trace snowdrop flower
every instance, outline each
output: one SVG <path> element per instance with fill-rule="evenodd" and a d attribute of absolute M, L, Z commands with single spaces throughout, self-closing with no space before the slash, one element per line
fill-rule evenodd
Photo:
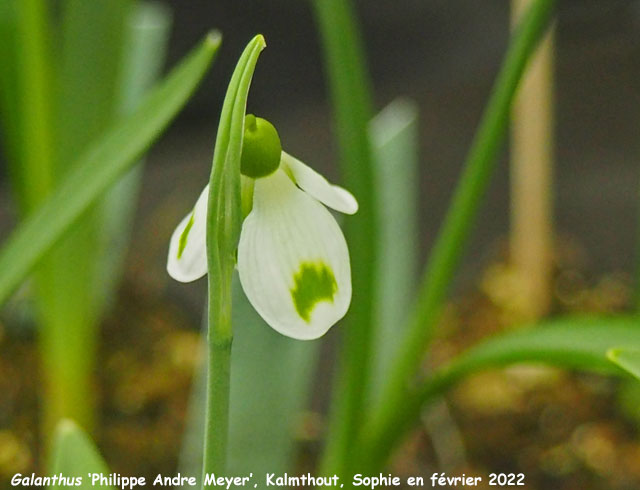
<path fill-rule="evenodd" d="M 346 214 L 354 214 L 359 207 L 355 198 L 343 188 L 331 184 L 322 176 L 298 160 L 282 151 L 277 131 L 268 121 L 247 114 L 241 161 L 243 214 L 247 216 L 243 221 L 237 253 L 237 266 L 242 287 L 251 304 L 267 323 L 281 334 L 303 340 L 318 338 L 346 314 L 351 299 L 351 279 L 349 255 L 345 238 L 335 219 L 325 206 Z M 167 269 L 172 278 L 182 282 L 193 281 L 207 274 L 206 239 L 208 185 L 202 192 L 193 209 L 180 223 L 171 237 Z"/>

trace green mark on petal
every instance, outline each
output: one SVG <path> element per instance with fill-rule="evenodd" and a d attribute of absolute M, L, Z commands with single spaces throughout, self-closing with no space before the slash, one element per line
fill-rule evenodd
<path fill-rule="evenodd" d="M 312 310 L 318 302 L 324 301 L 328 301 L 332 302 L 337 289 L 337 284 L 333 273 L 330 267 L 321 262 L 317 263 L 305 262 L 300 265 L 300 269 L 294 276 L 294 281 L 295 285 L 291 290 L 291 292 L 295 307 L 300 316 L 309 324 Z"/>
<path fill-rule="evenodd" d="M 186 246 L 189 233 L 194 223 L 194 216 L 195 212 L 193 211 L 187 224 L 185 228 L 181 234 L 179 240 L 179 246 L 177 256 L 178 259 L 180 259 L 183 253 Z"/>

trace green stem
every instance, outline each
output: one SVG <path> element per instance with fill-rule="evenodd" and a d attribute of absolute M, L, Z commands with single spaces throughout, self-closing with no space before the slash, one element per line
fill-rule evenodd
<path fill-rule="evenodd" d="M 536 0 L 529 9 L 514 33 L 492 94 L 467 159 L 462 176 L 424 272 L 415 307 L 409 322 L 408 332 L 396 356 L 396 361 L 384 390 L 380 405 L 370 420 L 365 433 L 374 434 L 373 441 L 381 441 L 390 438 L 390 421 L 396 419 L 396 414 L 406 403 L 406 396 L 413 378 L 417 373 L 433 334 L 435 324 L 440 314 L 443 302 L 467 241 L 475 215 L 497 161 L 497 154 L 504 138 L 515 93 L 526 66 L 551 19 L 556 0 Z M 380 454 L 374 460 L 381 463 L 390 452 L 391 445 L 374 442 L 372 447 L 367 444 L 368 449 Z"/>
<path fill-rule="evenodd" d="M 210 328 L 208 339 L 207 410 L 205 421 L 205 437 L 203 471 L 203 482 L 207 473 L 221 474 L 225 471 L 228 433 L 230 381 L 230 365 L 232 340 L 230 316 L 231 312 L 231 303 L 230 298 L 224 298 L 224 305 L 219 301 L 217 306 L 209 307 L 208 317 L 209 325 L 217 325 L 221 328 Z M 212 302 L 215 299 L 210 297 L 208 301 Z M 209 304 L 215 305 L 215 302 Z"/>
<path fill-rule="evenodd" d="M 349 313 L 341 325 L 343 341 L 331 412 L 330 428 L 322 468 L 327 474 L 344 473 L 351 449 L 357 437 L 368 396 L 373 309 L 375 264 L 377 255 L 375 190 L 371 148 L 368 133 L 368 125 L 372 115 L 371 93 L 357 24 L 350 0 L 314 0 L 313 4 L 325 54 L 328 78 L 333 102 L 336 131 L 339 143 L 341 169 L 345 187 L 354 193 L 359 203 L 359 212 L 346 220 L 345 234 L 350 247 L 353 297 Z"/>

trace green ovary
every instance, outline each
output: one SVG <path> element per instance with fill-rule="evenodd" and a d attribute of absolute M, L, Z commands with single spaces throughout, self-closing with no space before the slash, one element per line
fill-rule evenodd
<path fill-rule="evenodd" d="M 177 258 L 180 259 L 183 253 L 186 246 L 189 233 L 194 223 L 194 212 L 192 212 L 189 220 L 185 228 L 181 234 L 179 240 L 179 245 L 178 249 Z"/>
<path fill-rule="evenodd" d="M 333 302 L 334 295 L 337 291 L 337 284 L 333 273 L 330 267 L 323 263 L 304 262 L 300 266 L 299 270 L 294 276 L 294 286 L 291 290 L 292 297 L 296 310 L 302 319 L 309 323 L 311 319 L 311 314 L 316 304 L 322 301 L 326 301 Z"/>

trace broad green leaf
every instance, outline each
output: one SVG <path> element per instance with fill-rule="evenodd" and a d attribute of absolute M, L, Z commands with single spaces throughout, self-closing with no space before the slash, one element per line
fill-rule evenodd
<path fill-rule="evenodd" d="M 612 362 L 636 378 L 640 379 L 640 348 L 632 349 L 625 347 L 623 348 L 612 348 L 607 353 L 607 358 Z"/>
<path fill-rule="evenodd" d="M 118 113 L 119 84 L 124 71 L 125 38 L 128 20 L 133 12 L 134 3 L 130 0 L 111 0 L 107 2 L 87 2 L 83 0 L 62 0 L 61 5 L 61 47 L 57 85 L 57 101 L 56 148 L 57 152 L 56 169 L 59 180 L 74 163 L 74 156 L 81 152 L 108 128 Z"/>
<path fill-rule="evenodd" d="M 234 281 L 233 306 L 234 341 L 231 369 L 231 377 L 228 473 L 238 475 L 253 473 L 259 475 L 269 472 L 279 473 L 294 470 L 295 430 L 299 426 L 305 403 L 308 399 L 311 377 L 320 344 L 312 342 L 301 342 L 278 334 L 262 320 L 246 299 L 238 281 Z M 206 367 L 203 362 L 198 371 L 190 400 L 187 425 L 179 469 L 184 474 L 200 477 L 202 462 L 201 453 L 204 442 L 204 406 L 206 398 Z M 262 488 L 258 478 L 258 488 Z"/>
<path fill-rule="evenodd" d="M 94 486 L 88 474 L 102 474 L 109 477 L 110 472 L 95 445 L 85 433 L 73 422 L 69 420 L 62 420 L 56 428 L 51 452 L 52 462 L 49 472 L 50 475 L 61 475 L 67 478 L 82 477 L 82 485 L 73 487 L 83 490 L 87 489 L 100 488 L 113 490 L 112 486 L 100 485 L 97 481 Z M 51 488 L 58 489 L 70 488 L 65 485 L 56 485 Z"/>
<path fill-rule="evenodd" d="M 199 484 L 201 484 L 203 463 L 203 452 L 205 432 L 205 417 L 207 398 L 207 326 L 207 309 L 205 308 L 201 327 L 200 356 L 195 364 L 192 383 L 185 420 L 185 427 L 182 438 L 177 470 L 183 475 L 196 477 Z M 189 486 L 182 486 L 181 489 L 186 490 Z"/>
<path fill-rule="evenodd" d="M 163 66 L 171 25 L 171 12 L 165 5 L 146 1 L 137 4 L 127 22 L 127 29 L 125 33 L 125 54 L 122 61 L 124 65 L 118 91 L 118 111 L 125 115 L 130 114 L 139 104 L 145 94 L 157 80 Z M 101 207 L 100 251 L 102 256 L 98 266 L 98 308 L 103 309 L 113 298 L 122 269 L 130 238 L 143 169 L 142 165 L 136 165 L 114 185 L 105 197 Z"/>
<path fill-rule="evenodd" d="M 230 474 L 246 474 L 252 471 L 256 476 L 272 472 L 295 471 L 293 456 L 295 430 L 301 426 L 303 407 L 308 398 L 311 378 L 320 343 L 298 341 L 281 335 L 266 324 L 254 310 L 236 283 L 234 302 L 234 341 L 231 382 L 229 444 L 229 462 L 228 467 Z M 258 480 L 258 487 L 265 483 Z"/>
<path fill-rule="evenodd" d="M 372 390 L 374 398 L 380 395 L 381 383 L 389 369 L 394 354 L 398 346 L 412 300 L 416 281 L 417 256 L 418 160 L 419 143 L 418 136 L 418 110 L 416 104 L 408 100 L 397 99 L 382 110 L 371 122 L 370 130 L 374 153 L 378 202 L 380 253 L 378 264 L 376 299 L 374 349 L 372 371 Z"/>
<path fill-rule="evenodd" d="M 78 159 L 72 171 L 45 203 L 16 229 L 0 250 L 0 306 L 4 303 L 13 290 L 24 280 L 33 267 L 79 216 L 90 206 L 121 176 L 129 170 L 184 105 L 207 70 L 220 44 L 220 37 L 216 34 L 209 34 L 199 46 L 150 94 L 134 113 L 117 123 L 98 141 L 91 145 Z"/>
<path fill-rule="evenodd" d="M 25 0 L 12 2 L 14 6 L 15 18 L 16 93 L 17 106 L 13 108 L 18 110 L 20 114 L 14 122 L 19 121 L 20 126 L 17 133 L 18 166 L 14 166 L 16 180 L 24 184 L 17 194 L 22 207 L 22 212 L 26 214 L 37 208 L 54 185 L 53 160 L 55 156 L 53 147 L 54 143 L 53 124 L 54 99 L 52 61 L 53 48 L 49 9 L 50 5 L 46 0 Z"/>
<path fill-rule="evenodd" d="M 20 141 L 19 136 L 22 123 L 20 118 L 18 76 L 17 61 L 18 63 L 16 13 L 15 0 L 0 1 L 0 122 L 2 126 L 2 141 L 4 152 L 7 158 L 11 179 L 18 182 L 22 178 L 19 166 L 20 152 Z"/>
<path fill-rule="evenodd" d="M 105 251 L 101 240 L 105 233 L 102 213 L 105 199 L 114 189 L 110 189 L 99 201 L 84 212 L 45 256 L 36 271 L 36 296 L 46 398 L 44 406 L 44 433 L 48 435 L 60 418 L 71 418 L 89 430 L 93 427 L 93 400 L 91 387 L 100 318 L 106 283 L 103 279 L 100 268 Z M 81 0 L 66 0 L 61 3 L 60 42 L 52 67 L 54 87 L 52 91 L 55 123 L 49 129 L 53 138 L 53 159 L 48 164 L 52 175 L 50 192 L 66 177 L 78 156 L 115 121 L 120 109 L 118 102 L 120 83 L 123 75 L 126 23 L 132 12 L 132 0 L 115 0 L 107 2 L 85 2 Z M 27 193 L 31 179 L 25 179 L 23 193 Z"/>
<path fill-rule="evenodd" d="M 74 164 L 76 155 L 80 154 L 109 128 L 121 113 L 123 90 L 131 90 L 126 86 L 138 83 L 126 70 L 127 57 L 136 56 L 145 60 L 135 51 L 137 47 L 128 39 L 133 30 L 129 21 L 137 12 L 136 4 L 131 0 L 115 0 L 108 2 L 86 2 L 82 0 L 63 0 L 60 5 L 60 52 L 57 66 L 55 172 L 56 184 L 62 181 Z M 120 196 L 113 196 L 118 186 L 114 186 L 69 229 L 47 256 L 40 279 L 39 294 L 51 297 L 41 299 L 40 316 L 45 328 L 75 330 L 85 335 L 84 330 L 96 331 L 105 298 L 114 282 L 105 279 L 103 267 L 103 256 L 110 252 L 107 240 L 113 230 L 104 224 L 104 214 L 109 212 L 109 202 Z M 53 359 L 54 366 L 60 359 Z M 127 237 L 125 228 L 122 236 Z"/>

